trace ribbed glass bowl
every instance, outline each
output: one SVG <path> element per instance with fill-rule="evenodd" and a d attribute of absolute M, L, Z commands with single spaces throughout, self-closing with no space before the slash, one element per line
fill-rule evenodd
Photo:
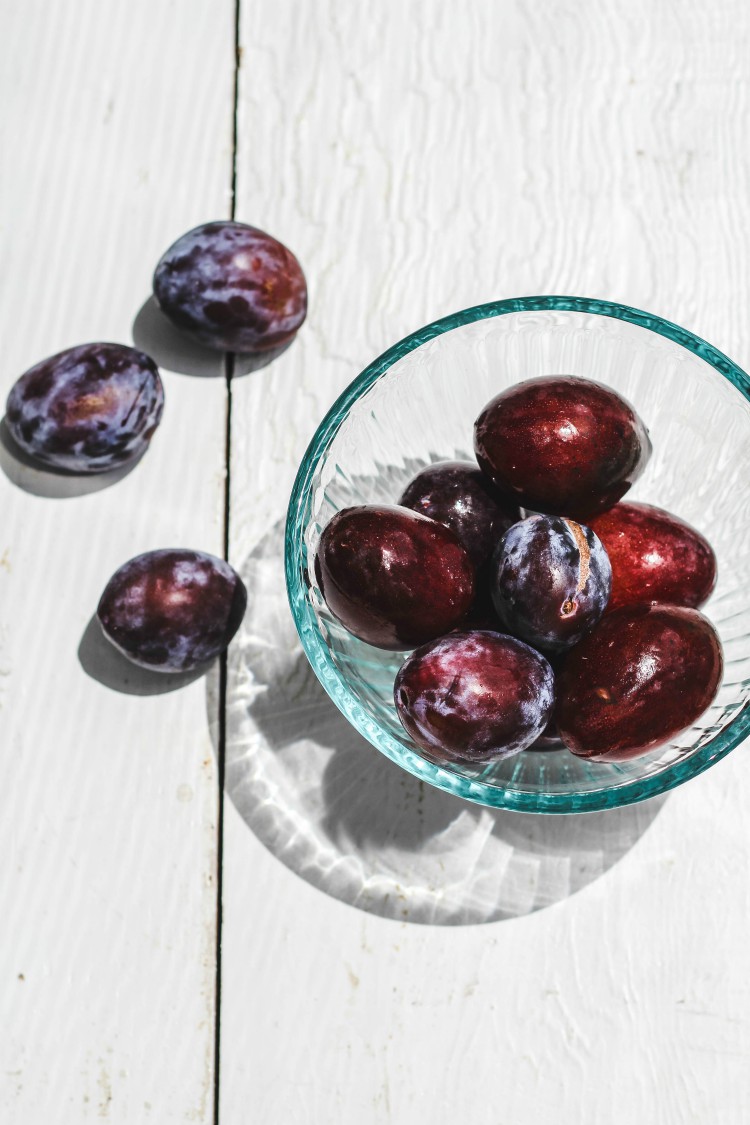
<path fill-rule="evenodd" d="M 520 811 L 560 813 L 612 808 L 661 793 L 702 772 L 736 746 L 750 730 L 750 378 L 721 353 L 692 334 L 657 317 L 620 305 L 574 297 L 531 297 L 477 306 L 430 324 L 397 344 L 367 367 L 339 398 L 321 423 L 300 466 L 290 502 L 286 530 L 286 581 L 292 612 L 306 655 L 329 696 L 352 724 L 384 755 L 428 784 L 480 804 Z M 498 392 L 524 378 L 564 374 L 591 378 L 614 388 L 633 404 L 650 430 L 654 452 L 644 475 L 627 496 L 661 506 L 687 520 L 708 537 L 718 555 L 718 587 L 704 610 L 718 629 L 724 649 L 725 678 L 716 700 L 699 721 L 665 746 L 629 762 L 607 764 L 582 761 L 565 750 L 530 752 L 483 766 L 437 765 L 414 746 L 399 723 L 392 699 L 394 677 L 406 654 L 383 652 L 355 639 L 328 612 L 316 582 L 312 564 L 321 530 L 339 508 L 366 503 L 395 503 L 406 483 L 426 464 L 445 459 L 472 459 L 473 422 L 484 404 Z"/>

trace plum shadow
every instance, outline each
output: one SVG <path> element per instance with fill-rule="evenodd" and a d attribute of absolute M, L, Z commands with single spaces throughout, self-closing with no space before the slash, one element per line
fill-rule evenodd
<path fill-rule="evenodd" d="M 225 374 L 225 353 L 210 349 L 192 341 L 175 327 L 162 313 L 152 295 L 142 305 L 133 322 L 132 333 L 135 346 L 153 358 L 160 368 L 189 376 L 207 378 L 223 378 Z M 279 357 L 292 344 L 293 340 L 279 347 L 257 355 L 235 355 L 233 372 L 234 376 L 242 376 L 265 367 Z"/>
<path fill-rule="evenodd" d="M 108 640 L 101 629 L 98 619 L 95 614 L 90 620 L 83 634 L 78 647 L 78 660 L 86 674 L 109 689 L 120 693 L 139 696 L 148 696 L 168 693 L 179 689 L 204 676 L 213 665 L 213 661 L 191 671 L 180 673 L 156 672 L 141 668 L 127 660 Z"/>
<path fill-rule="evenodd" d="M 0 422 L 0 469 L 13 484 L 27 493 L 40 497 L 55 499 L 69 499 L 104 490 L 120 481 L 135 469 L 143 454 L 129 463 L 109 472 L 85 474 L 79 474 L 43 467 L 18 446 L 10 432 L 4 417 Z"/>

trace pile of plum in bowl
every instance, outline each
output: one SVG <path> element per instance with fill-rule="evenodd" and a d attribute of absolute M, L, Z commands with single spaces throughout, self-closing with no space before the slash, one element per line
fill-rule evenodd
<path fill-rule="evenodd" d="M 702 772 L 740 743 L 750 729 L 750 378 L 715 348 L 673 324 L 622 305 L 573 297 L 535 297 L 478 306 L 429 325 L 396 345 L 369 366 L 339 398 L 317 430 L 297 475 L 286 524 L 286 575 L 290 604 L 305 652 L 332 701 L 378 750 L 423 781 L 477 803 L 520 811 L 560 813 L 612 808 L 661 793 Z"/>

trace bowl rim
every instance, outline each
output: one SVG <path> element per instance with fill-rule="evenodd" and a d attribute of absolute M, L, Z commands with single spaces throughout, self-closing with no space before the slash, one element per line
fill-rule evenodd
<path fill-rule="evenodd" d="M 573 813 L 603 810 L 641 801 L 666 792 L 703 772 L 737 746 L 750 732 L 750 704 L 746 704 L 732 722 L 698 751 L 676 762 L 653 777 L 635 780 L 613 789 L 604 788 L 587 792 L 553 793 L 515 791 L 462 777 L 428 761 L 387 734 L 358 701 L 331 658 L 309 598 L 303 576 L 307 568 L 304 516 L 315 471 L 354 403 L 379 380 L 393 364 L 428 341 L 463 325 L 512 313 L 536 311 L 563 311 L 593 314 L 631 323 L 663 336 L 704 360 L 729 382 L 750 402 L 750 377 L 729 358 L 700 337 L 663 318 L 626 305 L 599 299 L 559 295 L 542 295 L 500 300 L 473 306 L 434 321 L 403 338 L 371 362 L 339 395 L 320 423 L 299 466 L 289 501 L 285 533 L 285 568 L 287 592 L 294 622 L 307 658 L 331 700 L 359 732 L 380 752 L 416 777 L 440 789 L 481 805 L 513 811 L 539 813 Z"/>

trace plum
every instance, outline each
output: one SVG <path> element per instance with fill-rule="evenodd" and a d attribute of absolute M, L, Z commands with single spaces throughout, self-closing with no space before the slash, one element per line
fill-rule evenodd
<path fill-rule="evenodd" d="M 476 567 L 481 567 L 489 558 L 503 532 L 521 517 L 518 505 L 510 504 L 497 494 L 485 474 L 470 462 L 456 461 L 445 461 L 430 465 L 417 474 L 407 486 L 398 503 L 449 527 L 464 545 Z"/>
<path fill-rule="evenodd" d="M 377 647 L 394 651 L 411 648 L 450 631 L 465 618 L 474 597 L 474 568 L 468 554 L 453 532 L 435 521 L 399 506 L 360 506 L 340 510 L 323 530 L 315 559 L 315 572 L 320 589 L 331 612 L 355 636 Z"/>
<path fill-rule="evenodd" d="M 79 474 L 108 472 L 138 459 L 146 449 L 161 419 L 164 401 L 163 387 L 156 363 L 144 353 L 120 344 L 108 343 L 90 343 L 67 349 L 38 363 L 19 377 L 8 395 L 5 421 L 11 436 L 22 450 L 42 465 Z"/>
<path fill-rule="evenodd" d="M 154 296 L 161 310 L 176 327 L 210 348 L 239 353 L 256 353 L 283 345 L 293 337 L 305 319 L 307 308 L 307 286 L 300 264 L 290 250 L 270 235 L 254 227 L 234 221 L 217 221 L 201 225 L 181 236 L 164 254 L 157 265 L 153 280 Z"/>
<path fill-rule="evenodd" d="M 545 652 L 557 653 L 572 647 L 600 620 L 607 606 L 611 587 L 611 569 L 607 555 L 600 541 L 590 528 L 559 516 L 535 515 L 516 523 L 507 531 L 498 545 L 492 563 L 492 591 L 494 606 L 499 619 L 507 631 Z"/>
<path fill-rule="evenodd" d="M 557 680 L 557 722 L 561 740 L 575 755 L 596 761 L 622 761 L 649 752 L 692 725 L 710 706 L 722 681 L 723 661 L 720 641 L 710 622 L 693 608 L 655 604 L 622 607 L 605 616 L 596 629 L 568 654 Z"/>
<path fill-rule="evenodd" d="M 397 674 L 394 689 L 394 700 L 401 723 L 415 743 L 439 761 L 480 763 L 513 755 L 531 745 L 545 729 L 552 713 L 554 701 L 554 677 L 551 667 L 544 657 L 522 642 L 498 633 L 480 630 L 454 633 L 422 646 L 409 656 Z"/>
<path fill-rule="evenodd" d="M 616 504 L 643 472 L 652 451 L 647 429 L 632 407 L 610 388 L 596 382 L 571 376 L 533 378 L 506 389 L 487 404 L 475 422 L 475 451 L 480 467 L 508 500 L 532 511 L 584 519 Z"/>
<path fill-rule="evenodd" d="M 605 546 L 612 566 L 612 592 L 608 611 L 622 606 L 658 602 L 698 608 L 707 601 L 715 585 L 717 573 L 716 557 L 708 541 L 686 522 L 664 510 L 647 504 L 631 502 L 619 504 L 591 520 L 591 526 Z"/>
<path fill-rule="evenodd" d="M 121 566 L 109 581 L 101 597 L 97 614 L 105 635 L 133 663 L 155 671 L 180 672 L 199 667 L 216 657 L 227 647 L 242 621 L 247 603 L 247 593 L 241 578 L 227 562 L 207 553 L 186 549 L 161 549 L 139 555 Z"/>

